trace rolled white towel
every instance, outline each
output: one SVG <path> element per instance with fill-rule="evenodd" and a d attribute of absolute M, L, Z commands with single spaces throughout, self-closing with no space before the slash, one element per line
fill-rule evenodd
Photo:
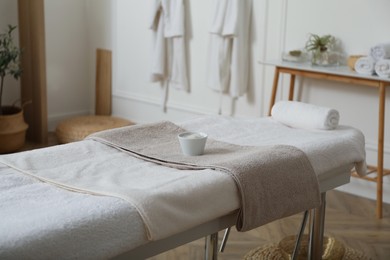
<path fill-rule="evenodd" d="M 271 114 L 274 119 L 284 124 L 295 128 L 314 129 L 330 130 L 335 129 L 338 125 L 340 116 L 338 111 L 334 109 L 328 108 L 300 102 L 290 101 L 279 101 L 272 107 Z"/>
<path fill-rule="evenodd" d="M 378 76 L 385 78 L 390 78 L 390 59 L 388 59 L 378 60 L 375 66 L 375 71 Z"/>
<path fill-rule="evenodd" d="M 373 46 L 370 50 L 370 54 L 372 58 L 376 61 L 377 61 L 381 59 L 390 59 L 390 43 L 382 43 L 384 44 L 379 44 L 375 46 Z"/>
<path fill-rule="evenodd" d="M 369 75 L 373 75 L 375 72 L 375 60 L 371 57 L 360 57 L 356 62 L 354 66 L 356 72 L 360 74 Z"/>

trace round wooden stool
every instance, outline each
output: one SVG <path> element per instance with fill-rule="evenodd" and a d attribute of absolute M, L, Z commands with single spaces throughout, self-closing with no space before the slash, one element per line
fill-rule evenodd
<path fill-rule="evenodd" d="M 58 124 L 56 131 L 56 135 L 59 143 L 63 143 L 61 144 L 83 140 L 87 136 L 93 133 L 114 128 L 126 126 L 133 125 L 134 123 L 128 120 L 114 117 L 110 116 L 90 115 L 91 116 L 82 116 L 69 119 L 65 120 Z"/>

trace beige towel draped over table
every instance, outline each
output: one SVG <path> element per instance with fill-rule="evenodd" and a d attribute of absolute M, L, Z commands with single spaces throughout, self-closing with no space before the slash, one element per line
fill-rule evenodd
<path fill-rule="evenodd" d="M 208 168 L 226 172 L 232 176 L 238 186 L 241 197 L 241 210 L 236 224 L 237 230 L 246 231 L 265 224 L 277 219 L 286 217 L 320 205 L 320 196 L 317 178 L 307 156 L 300 150 L 292 146 L 279 145 L 259 147 L 253 146 L 241 146 L 213 140 L 208 140 L 204 156 L 186 156 L 182 155 L 176 135 L 185 131 L 185 130 L 170 122 L 161 122 L 148 125 L 143 125 L 111 130 L 93 134 L 89 138 L 123 150 L 137 157 L 166 166 L 181 169 L 190 169 L 199 170 Z"/>

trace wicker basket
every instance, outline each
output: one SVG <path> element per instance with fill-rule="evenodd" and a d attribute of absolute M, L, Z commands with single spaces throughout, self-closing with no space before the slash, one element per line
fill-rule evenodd
<path fill-rule="evenodd" d="M 26 133 L 28 126 L 24 121 L 23 110 L 20 108 L 12 106 L 4 106 L 2 107 L 4 115 L 0 115 L 0 154 L 14 152 L 23 147 L 25 140 Z"/>
<path fill-rule="evenodd" d="M 245 260 L 290 260 L 291 256 L 295 243 L 295 236 L 288 236 L 281 240 L 278 244 L 274 244 L 256 248 L 247 253 L 244 257 Z M 345 246 L 339 241 L 332 237 L 324 237 L 323 248 L 323 254 L 322 259 L 327 260 L 369 260 L 370 258 L 366 257 L 363 253 L 353 249 Z M 301 245 L 299 253 L 297 259 L 302 260 L 307 259 L 308 247 L 308 236 L 303 236 Z"/>
<path fill-rule="evenodd" d="M 355 69 L 354 67 L 356 62 L 359 58 L 364 57 L 364 55 L 352 55 L 348 57 L 347 63 L 350 69 L 354 71 Z"/>
<path fill-rule="evenodd" d="M 56 135 L 59 143 L 66 143 L 78 141 L 83 140 L 87 136 L 93 133 L 114 128 L 126 126 L 135 124 L 133 122 L 123 119 L 110 116 L 82 116 L 69 119 L 63 121 L 57 126 L 56 131 Z"/>

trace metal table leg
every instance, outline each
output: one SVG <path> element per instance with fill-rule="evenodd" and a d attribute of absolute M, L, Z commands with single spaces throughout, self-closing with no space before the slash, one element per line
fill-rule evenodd
<path fill-rule="evenodd" d="M 321 194 L 321 198 L 322 204 L 317 208 L 312 210 L 311 219 L 310 237 L 309 246 L 308 259 L 313 260 L 318 260 L 322 259 L 323 249 L 324 224 L 325 220 L 326 198 L 326 194 L 325 192 Z"/>
<path fill-rule="evenodd" d="M 224 252 L 224 249 L 225 247 L 230 233 L 231 227 L 230 227 L 226 229 L 222 240 L 219 252 Z"/>
<path fill-rule="evenodd" d="M 205 252 L 204 259 L 207 260 L 217 260 L 218 256 L 218 232 L 216 233 L 214 233 L 206 237 L 205 248 Z"/>
<path fill-rule="evenodd" d="M 308 216 L 309 211 L 308 210 L 304 212 L 304 216 L 301 225 L 298 235 L 296 239 L 296 241 L 292 255 L 292 260 L 296 260 L 298 256 L 301 239 L 305 229 Z"/>

